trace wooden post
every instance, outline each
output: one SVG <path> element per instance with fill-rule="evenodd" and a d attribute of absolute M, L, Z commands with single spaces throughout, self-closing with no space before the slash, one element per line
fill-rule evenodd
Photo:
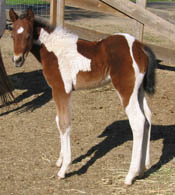
<path fill-rule="evenodd" d="M 144 24 L 141 23 L 135 20 L 134 30 L 135 32 L 135 36 L 138 40 L 143 41 L 144 28 Z M 137 4 L 142 7 L 145 8 L 146 6 L 147 0 L 136 0 L 136 4 Z"/>
<path fill-rule="evenodd" d="M 156 33 L 165 37 L 169 40 L 173 41 L 175 44 L 175 37 L 174 39 L 175 33 L 175 25 L 160 17 L 156 15 L 144 8 L 136 4 L 135 4 L 128 0 L 122 0 L 122 3 L 121 0 L 100 0 L 102 1 L 116 9 L 119 10 L 127 15 L 132 18 L 133 18 L 141 23 L 150 27 L 155 31 L 156 31 Z"/>
<path fill-rule="evenodd" d="M 50 24 L 56 26 L 56 22 L 57 10 L 57 0 L 50 0 Z"/>
<path fill-rule="evenodd" d="M 57 26 L 63 27 L 64 25 L 64 12 L 65 0 L 57 0 L 57 17 L 56 22 L 57 20 Z"/>

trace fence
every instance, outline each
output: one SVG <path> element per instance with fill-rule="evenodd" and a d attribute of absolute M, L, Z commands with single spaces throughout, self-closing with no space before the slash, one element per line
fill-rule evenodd
<path fill-rule="evenodd" d="M 50 19 L 51 24 L 55 25 L 59 25 L 63 26 L 64 20 L 64 6 L 67 5 L 74 7 L 86 9 L 92 11 L 101 12 L 114 15 L 118 12 L 130 17 L 135 21 L 135 30 L 136 28 L 135 35 L 137 39 L 142 40 L 144 31 L 144 25 L 148 25 L 155 30 L 160 34 L 167 37 L 170 40 L 174 42 L 175 26 L 167 21 L 157 16 L 145 9 L 146 4 L 148 0 L 136 0 L 136 4 L 135 4 L 128 0 L 71 0 L 6 0 L 7 5 L 9 8 L 12 7 L 21 11 L 25 10 L 29 7 L 32 7 L 34 13 L 43 17 L 51 18 Z"/>
<path fill-rule="evenodd" d="M 12 7 L 21 11 L 25 10 L 26 8 L 30 7 L 34 10 L 35 14 L 49 18 L 50 18 L 50 23 L 54 25 L 64 25 L 64 11 L 65 5 L 77 8 L 85 9 L 90 11 L 101 12 L 105 14 L 119 15 L 120 14 L 130 18 L 134 21 L 133 24 L 137 30 L 135 31 L 135 35 L 137 39 L 141 40 L 144 32 L 144 25 L 148 26 L 155 30 L 158 35 L 162 35 L 169 40 L 175 42 L 175 37 L 174 39 L 175 31 L 175 25 L 161 18 L 147 10 L 145 7 L 147 0 L 136 0 L 136 4 L 135 4 L 129 0 L 70 0 L 6 0 L 7 6 Z M 70 29 L 74 33 L 78 34 L 80 38 L 85 39 L 92 40 L 96 40 L 102 38 L 106 36 L 105 34 L 82 28 L 65 24 L 66 28 Z M 175 59 L 173 57 L 174 50 L 169 52 L 165 52 L 166 56 L 160 56 L 160 60 L 161 58 L 163 62 L 167 58 L 169 63 L 174 63 Z M 160 50 L 164 51 L 168 50 L 166 49 L 155 46 L 151 46 L 156 53 L 159 53 Z"/>
<path fill-rule="evenodd" d="M 69 5 L 78 7 L 79 8 L 85 8 L 95 11 L 99 12 L 100 11 L 108 13 L 110 13 L 110 12 L 115 15 L 115 11 L 112 9 L 108 8 L 103 5 L 104 4 L 96 1 L 96 0 L 93 2 L 90 0 L 89 3 L 85 0 L 36 0 L 6 0 L 7 8 L 13 8 L 18 11 L 22 12 L 26 10 L 27 8 L 31 7 L 35 14 L 43 17 L 50 18 L 50 20 L 51 24 L 55 25 L 59 25 L 63 26 L 64 20 L 64 7 L 65 3 Z M 136 37 L 141 40 L 143 36 L 143 28 L 144 28 L 143 24 L 136 22 L 137 28 L 138 29 L 136 32 Z M 145 7 L 146 3 L 147 0 L 136 0 L 136 4 L 137 3 L 142 6 Z"/>
<path fill-rule="evenodd" d="M 23 12 L 24 11 L 28 8 L 31 7 L 35 14 L 43 17 L 49 18 L 50 16 L 50 5 L 49 1 L 35 0 L 6 0 L 6 5 L 8 9 L 13 8 L 17 11 Z"/>

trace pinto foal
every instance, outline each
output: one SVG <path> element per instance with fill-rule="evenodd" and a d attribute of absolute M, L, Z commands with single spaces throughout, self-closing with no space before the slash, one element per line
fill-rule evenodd
<path fill-rule="evenodd" d="M 14 41 L 14 55 L 13 60 L 16 66 L 22 66 L 29 51 L 41 62 L 44 76 L 48 84 L 52 89 L 52 93 L 56 106 L 57 115 L 56 118 L 56 123 L 60 133 L 61 145 L 61 149 L 59 158 L 56 164 L 61 167 L 58 173 L 59 179 L 64 178 L 67 170 L 71 162 L 71 148 L 70 141 L 71 119 L 71 94 L 73 90 L 93 87 L 97 87 L 111 80 L 119 96 L 129 120 L 133 135 L 133 146 L 132 157 L 128 175 L 126 176 L 125 183 L 131 185 L 136 176 L 141 176 L 146 168 L 150 167 L 150 156 L 149 152 L 150 148 L 151 112 L 148 106 L 144 93 L 153 94 L 155 87 L 155 73 L 156 59 L 151 49 L 128 34 L 118 34 L 110 36 L 100 41 L 92 42 L 81 40 L 76 36 L 63 29 L 50 27 L 42 22 L 35 19 L 32 10 L 28 9 L 26 14 L 19 16 L 11 9 L 9 13 L 13 26 L 12 36 Z"/>

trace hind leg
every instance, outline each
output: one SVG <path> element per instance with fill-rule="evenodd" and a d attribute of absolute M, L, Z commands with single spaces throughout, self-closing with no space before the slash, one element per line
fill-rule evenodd
<path fill-rule="evenodd" d="M 147 133 L 145 133 L 145 126 L 146 118 L 143 112 L 142 111 L 140 101 L 139 101 L 137 93 L 131 95 L 129 103 L 125 109 L 127 115 L 129 120 L 130 125 L 132 130 L 133 136 L 133 145 L 131 162 L 128 174 L 126 177 L 125 182 L 125 184 L 130 185 L 131 185 L 136 176 L 139 176 L 143 174 L 145 165 L 146 152 L 147 144 L 146 145 L 147 139 Z"/>
<path fill-rule="evenodd" d="M 145 115 L 147 119 L 147 127 L 146 125 L 148 136 L 147 141 L 147 145 L 146 158 L 145 167 L 147 170 L 150 166 L 150 143 L 151 127 L 151 117 L 152 115 L 148 105 L 145 97 L 144 96 L 143 102 L 143 106 Z"/>
<path fill-rule="evenodd" d="M 60 169 L 58 173 L 58 177 L 59 179 L 64 178 L 67 171 L 71 162 L 71 147 L 70 140 L 71 122 L 71 94 L 67 94 L 63 92 L 65 91 L 60 91 L 56 88 L 52 88 L 52 92 L 54 100 L 56 104 L 57 114 L 56 121 L 58 129 L 59 129 L 61 142 L 61 149 L 59 158 L 56 164 L 60 167 Z"/>
<path fill-rule="evenodd" d="M 139 91 L 139 101 L 140 107 L 146 119 L 145 123 L 144 138 L 145 136 L 144 141 L 145 141 L 144 146 L 145 146 L 144 151 L 144 155 L 145 155 L 143 159 L 144 160 L 143 164 L 145 164 L 145 169 L 148 169 L 150 166 L 150 141 L 151 125 L 151 112 L 147 103 L 146 97 L 144 95 L 144 91 L 142 87 L 141 87 Z"/>

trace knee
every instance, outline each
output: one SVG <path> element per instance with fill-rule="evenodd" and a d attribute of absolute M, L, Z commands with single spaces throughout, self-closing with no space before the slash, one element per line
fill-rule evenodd
<path fill-rule="evenodd" d="M 61 119 L 63 120 L 59 120 L 59 126 L 62 132 L 64 132 L 68 131 L 69 128 L 70 130 L 71 125 L 71 121 L 66 119 Z"/>

